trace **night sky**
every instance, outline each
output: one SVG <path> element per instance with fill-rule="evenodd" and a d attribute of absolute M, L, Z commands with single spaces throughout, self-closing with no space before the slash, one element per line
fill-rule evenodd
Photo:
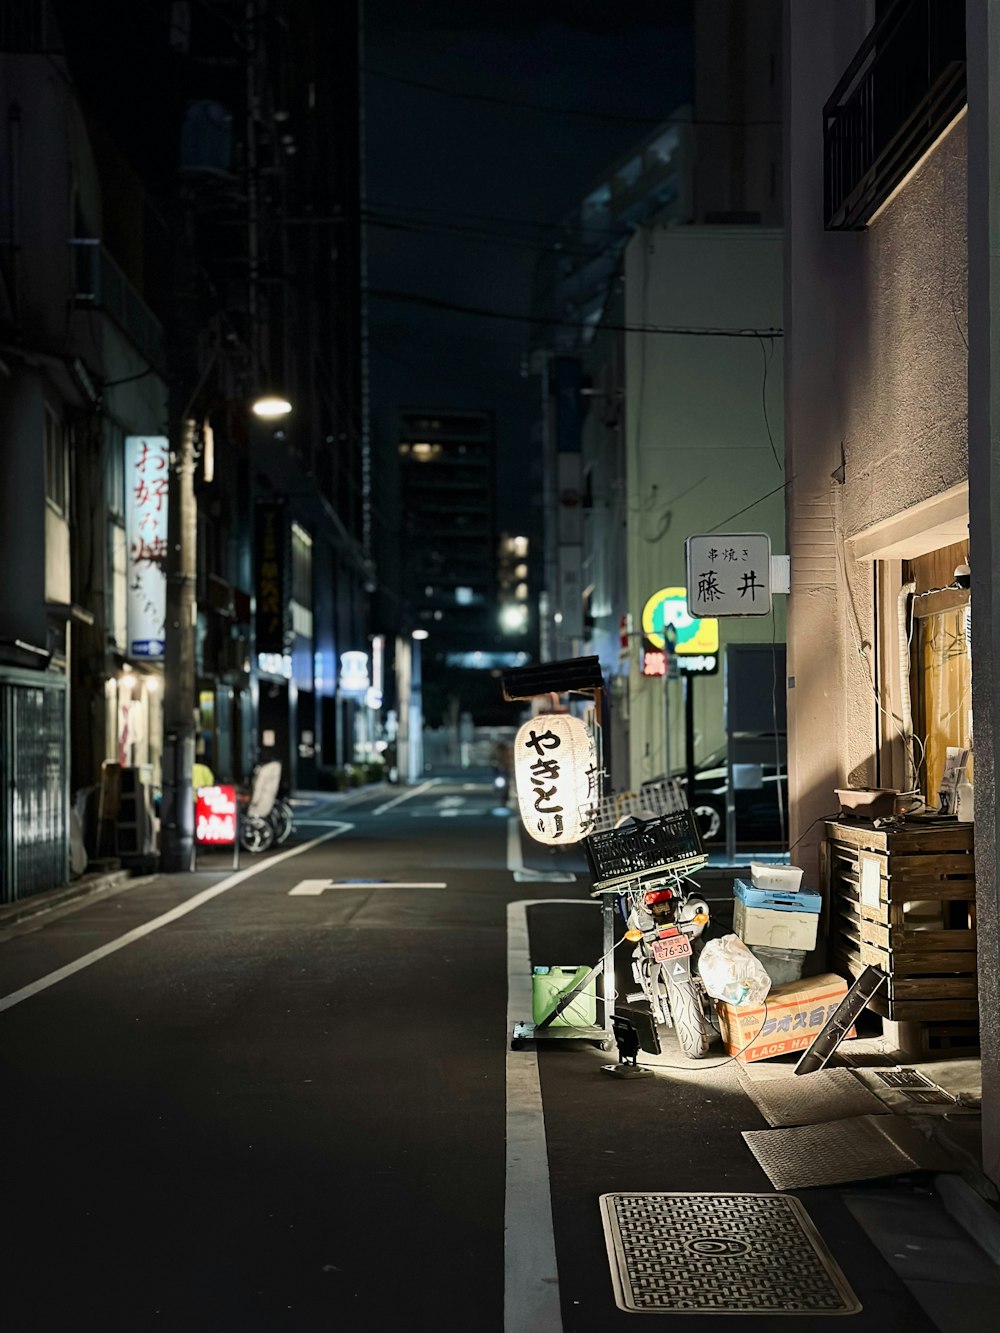
<path fill-rule="evenodd" d="M 595 178 L 691 95 L 690 0 L 539 0 L 487 7 L 478 0 L 366 0 L 367 144 L 370 271 L 371 288 L 521 315 L 530 311 L 532 274 L 542 246 L 556 243 L 556 223 L 579 201 Z M 499 520 L 502 528 L 524 524 L 525 472 L 539 391 L 538 378 L 524 376 L 528 325 L 430 309 L 425 305 L 376 297 L 370 303 L 375 431 L 390 432 L 396 404 L 495 410 L 499 449 Z"/>
<path fill-rule="evenodd" d="M 374 289 L 521 315 L 530 312 L 532 277 L 542 247 L 556 244 L 559 222 L 602 172 L 691 95 L 690 0 L 519 0 L 497 7 L 477 0 L 364 0 L 370 285 Z M 394 446 L 394 412 L 399 405 L 494 410 L 499 448 L 499 522 L 509 528 L 523 525 L 531 428 L 537 416 L 538 378 L 525 375 L 528 325 L 443 311 L 378 296 L 371 300 L 373 420 L 376 436 Z M 131 160 L 156 188 L 159 163 L 169 177 L 176 152 L 176 120 L 186 92 L 175 85 L 162 0 L 57 0 L 61 23 L 83 57 L 74 61 L 74 75 Z M 193 0 L 203 22 L 221 13 L 212 0 Z"/>

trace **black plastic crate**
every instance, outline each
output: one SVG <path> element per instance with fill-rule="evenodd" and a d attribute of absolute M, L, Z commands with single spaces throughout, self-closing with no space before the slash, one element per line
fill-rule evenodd
<path fill-rule="evenodd" d="M 583 840 L 593 883 L 599 887 L 637 878 L 647 878 L 657 872 L 684 868 L 704 860 L 696 817 L 690 809 L 667 813 L 651 820 L 633 819 L 620 827 L 592 834 Z"/>

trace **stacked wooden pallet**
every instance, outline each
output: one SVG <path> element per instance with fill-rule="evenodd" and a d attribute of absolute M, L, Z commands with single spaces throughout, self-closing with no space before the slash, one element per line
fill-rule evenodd
<path fill-rule="evenodd" d="M 872 1010 L 893 1022 L 921 1024 L 925 1051 L 973 1044 L 978 1034 L 975 874 L 972 824 L 952 821 L 926 824 L 905 824 L 896 830 L 879 830 L 861 823 L 827 822 L 827 862 L 830 899 L 831 951 L 834 963 L 855 978 L 871 963 L 886 971 L 889 980 L 872 1002 Z"/>

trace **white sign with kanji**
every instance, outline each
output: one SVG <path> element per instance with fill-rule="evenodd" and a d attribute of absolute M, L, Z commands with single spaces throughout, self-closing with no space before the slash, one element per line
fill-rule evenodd
<path fill-rule="evenodd" d="M 686 542 L 688 612 L 693 617 L 762 616 L 771 612 L 771 542 L 767 533 L 719 533 L 690 536 Z"/>
<path fill-rule="evenodd" d="M 127 573 L 127 620 L 129 657 L 158 659 L 163 657 L 165 648 L 167 527 L 170 460 L 168 438 L 159 436 L 127 436 L 125 442 L 126 528 L 128 548 Z"/>

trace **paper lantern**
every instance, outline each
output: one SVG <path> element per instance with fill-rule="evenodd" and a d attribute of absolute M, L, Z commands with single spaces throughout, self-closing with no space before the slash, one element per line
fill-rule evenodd
<path fill-rule="evenodd" d="M 520 728 L 514 742 L 515 779 L 521 818 L 525 828 L 533 839 L 549 845 L 574 844 L 590 832 L 599 791 L 596 752 L 591 735 L 581 720 L 569 714 L 539 714 Z"/>

